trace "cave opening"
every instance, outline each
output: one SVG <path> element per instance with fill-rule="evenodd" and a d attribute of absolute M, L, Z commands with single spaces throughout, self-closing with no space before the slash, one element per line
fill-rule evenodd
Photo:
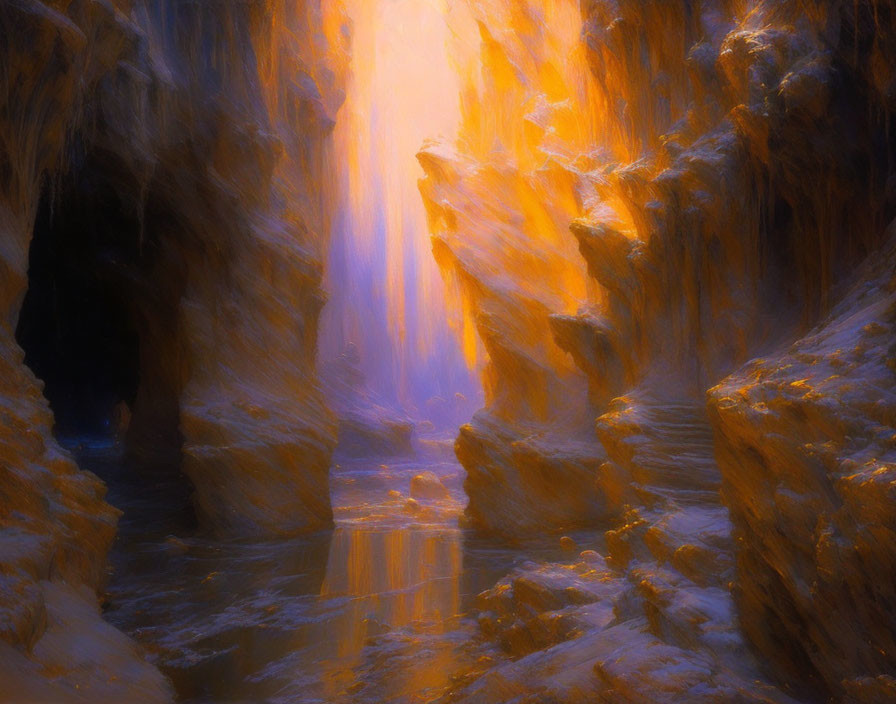
<path fill-rule="evenodd" d="M 75 157 L 71 169 L 47 183 L 41 194 L 29 250 L 28 285 L 17 324 L 16 338 L 25 353 L 25 363 L 44 384 L 43 392 L 53 412 L 55 438 L 74 454 L 80 466 L 97 474 L 109 487 L 109 500 L 140 524 L 143 508 L 160 525 L 196 526 L 191 484 L 182 472 L 178 372 L 168 353 L 177 343 L 174 312 L 182 290 L 181 271 L 167 262 L 160 266 L 157 253 L 163 248 L 154 233 L 171 224 L 164 208 L 135 183 L 100 154 Z"/>
<path fill-rule="evenodd" d="M 135 240 L 140 225 L 125 213 L 118 198 L 87 176 L 74 183 L 44 190 L 37 213 L 29 255 L 28 289 L 23 303 L 16 332 L 18 342 L 25 352 L 25 362 L 45 385 L 44 393 L 54 411 L 56 435 L 66 444 L 84 436 L 113 438 L 124 434 L 137 393 L 139 381 L 139 338 L 129 306 L 130 294 L 129 267 L 120 265 L 133 257 L 128 245 Z"/>

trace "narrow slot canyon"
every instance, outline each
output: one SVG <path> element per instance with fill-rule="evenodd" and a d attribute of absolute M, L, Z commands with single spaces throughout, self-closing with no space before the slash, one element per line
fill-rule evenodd
<path fill-rule="evenodd" d="M 526 704 L 643 703 L 882 704 L 896 700 L 896 173 L 896 4 L 887 0 L 216 0 L 0 0 L 0 703 Z"/>

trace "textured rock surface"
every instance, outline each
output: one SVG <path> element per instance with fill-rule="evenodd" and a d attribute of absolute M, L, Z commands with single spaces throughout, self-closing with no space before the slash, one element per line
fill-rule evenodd
<path fill-rule="evenodd" d="M 45 580 L 38 584 L 46 609 L 46 629 L 27 655 L 7 642 L 0 643 L 0 681 L 3 685 L 2 700 L 12 702 L 87 702 L 107 701 L 143 703 L 172 701 L 173 697 L 169 683 L 154 667 L 145 662 L 137 645 L 122 633 L 101 620 L 93 591 L 87 588 L 76 589 L 57 580 Z"/>
<path fill-rule="evenodd" d="M 419 500 L 434 500 L 436 501 L 448 499 L 450 495 L 449 489 L 445 486 L 436 474 L 432 472 L 423 472 L 412 477 L 410 483 L 410 493 L 411 497 Z"/>
<path fill-rule="evenodd" d="M 532 110 L 525 138 L 514 137 L 505 115 L 461 136 L 457 157 L 443 147 L 424 150 L 424 198 L 430 202 L 436 254 L 451 277 L 460 273 L 462 297 L 490 357 L 485 380 L 499 379 L 483 413 L 458 437 L 457 452 L 468 473 L 469 513 L 478 529 L 497 531 L 501 522 L 476 518 L 504 499 L 524 507 L 513 526 L 588 518 L 606 525 L 606 565 L 616 589 L 613 623 L 552 631 L 539 619 L 500 605 L 485 630 L 524 658 L 483 678 L 465 694 L 469 701 L 680 701 L 783 700 L 792 695 L 883 700 L 890 685 L 890 521 L 896 510 L 888 493 L 890 352 L 889 278 L 857 269 L 868 255 L 880 259 L 886 224 L 893 218 L 891 125 L 893 9 L 889 3 L 811 2 L 651 3 L 593 0 L 580 4 L 592 82 L 582 91 L 553 72 L 544 35 L 532 31 L 564 3 L 516 3 L 513 10 L 496 1 L 476 4 L 481 29 L 484 94 L 520 84 Z M 513 414 L 535 387 L 543 398 L 563 398 L 538 419 L 541 429 L 564 424 L 567 437 L 552 431 L 555 448 L 598 439 L 586 472 L 545 466 L 539 481 L 525 481 L 529 459 L 512 451 L 532 421 Z M 482 174 L 503 162 L 502 180 L 533 179 L 526 156 L 537 155 L 541 202 L 564 204 L 548 218 L 567 217 L 590 281 L 583 288 L 562 236 L 505 213 L 513 200 Z M 538 94 L 575 108 L 585 135 L 564 133 Z M 566 267 L 566 298 L 550 297 L 556 286 L 549 275 L 533 276 L 541 259 L 547 272 L 559 256 Z M 583 504 L 549 517 L 557 495 L 584 483 Z M 546 351 L 544 316 L 553 341 L 570 359 L 530 351 L 537 341 Z M 864 276 L 865 301 L 844 294 L 844 281 Z M 842 300 L 828 326 L 785 351 Z M 755 355 L 764 355 L 714 389 L 707 419 L 705 392 Z M 496 240 L 523 251 L 518 260 L 490 245 Z M 577 430 L 596 417 L 593 437 Z M 579 405 L 569 386 L 588 392 Z M 506 349 L 527 351 L 505 362 Z M 517 31 L 512 39 L 499 30 L 509 24 Z M 560 373 L 571 360 L 580 371 Z"/>
<path fill-rule="evenodd" d="M 739 574 L 737 593 L 743 627 L 782 678 L 805 682 L 804 686 L 863 701 L 883 701 L 895 697 L 894 666 L 896 535 L 896 452 L 896 415 L 894 337 L 896 318 L 896 247 L 891 245 L 885 255 L 876 255 L 856 284 L 821 325 L 784 352 L 755 360 L 710 391 L 710 403 L 717 432 L 719 462 L 725 478 L 724 493 L 737 529 Z"/>
<path fill-rule="evenodd" d="M 458 148 L 444 143 L 427 144 L 418 157 L 428 177 L 420 183 L 433 235 L 433 252 L 464 313 L 464 346 L 469 360 L 485 355 L 483 378 L 486 406 L 460 433 L 456 451 L 467 472 L 468 515 L 478 528 L 511 536 L 591 522 L 599 513 L 593 479 L 600 449 L 587 425 L 587 380 L 553 338 L 550 315 L 556 312 L 574 314 L 588 287 L 587 273 L 566 228 L 578 209 L 586 183 L 569 162 L 591 141 L 589 126 L 578 119 L 576 110 L 587 98 L 587 69 L 578 42 L 579 17 L 574 3 L 547 3 L 542 17 L 533 3 L 472 3 L 468 9 L 479 26 L 480 51 L 475 53 L 462 99 L 463 120 Z M 508 500 L 498 499 L 506 488 Z"/>
<path fill-rule="evenodd" d="M 0 22 L 4 36 L 27 32 L 30 42 L 19 45 L 5 41 L 2 49 L 4 70 L 3 147 L 0 158 L 0 366 L 2 370 L 2 415 L 0 451 L 0 524 L 2 528 L 2 641 L 4 666 L 2 696 L 9 700 L 77 700 L 78 664 L 54 652 L 61 645 L 52 635 L 66 630 L 57 595 L 65 594 L 60 582 L 86 586 L 87 593 L 67 593 L 63 598 L 89 614 L 64 639 L 95 629 L 108 629 L 100 620 L 90 590 L 99 588 L 105 573 L 105 556 L 115 534 L 118 513 L 102 500 L 106 489 L 97 477 L 81 472 L 52 436 L 53 416 L 41 393 L 42 385 L 23 364 L 24 355 L 13 337 L 27 284 L 28 248 L 42 173 L 53 166 L 59 155 L 68 124 L 77 110 L 81 81 L 91 84 L 102 67 L 100 61 L 87 59 L 85 31 L 55 8 L 36 3 L 13 3 L 0 7 Z M 146 688 L 130 700 L 165 701 L 170 696 L 162 676 L 141 662 L 134 647 L 120 633 L 115 636 L 126 643 L 120 654 L 121 661 L 136 672 L 135 691 Z M 90 32 L 104 21 L 114 23 L 115 15 L 108 7 L 95 4 L 86 9 L 82 20 Z M 102 689 L 103 675 L 86 673 L 96 688 L 91 694 L 111 695 L 116 688 Z M 55 665 L 49 677 L 41 670 Z"/>
<path fill-rule="evenodd" d="M 7 123 L 8 148 L 30 153 L 10 153 L 6 191 L 12 237 L 4 239 L 11 285 L 6 301 L 8 326 L 14 329 L 25 284 L 27 245 L 44 173 L 58 174 L 62 195 L 85 199 L 95 209 L 119 207 L 141 221 L 136 242 L 124 230 L 95 256 L 119 257 L 120 295 L 127 297 L 140 338 L 141 379 L 128 436 L 133 453 L 158 457 L 168 445 L 183 446 L 184 470 L 196 486 L 199 511 L 215 528 L 240 532 L 288 532 L 328 522 L 326 474 L 335 432 L 314 381 L 316 317 L 321 305 L 319 260 L 327 214 L 319 188 L 325 169 L 325 140 L 339 102 L 331 89 L 336 80 L 324 40 L 320 7 L 229 3 L 206 9 L 160 4 L 115 9 L 103 3 L 86 3 L 68 18 L 37 2 L 12 4 L 4 13 L 11 31 L 46 33 L 47 56 L 71 43 L 69 77 L 54 64 L 11 54 L 23 76 L 9 85 L 23 93 Z M 107 44 L 86 41 L 84 33 L 103 32 Z M 214 44 L 194 54 L 200 34 Z M 72 114 L 52 108 L 58 102 Z M 93 228 L 106 224 L 97 216 Z"/>
<path fill-rule="evenodd" d="M 101 621 L 92 593 L 103 585 L 106 552 L 114 536 L 118 512 L 103 501 L 105 487 L 96 477 L 79 469 L 53 438 L 53 416 L 15 338 L 28 282 L 29 246 L 41 202 L 61 201 L 60 219 L 48 218 L 50 250 L 76 249 L 111 295 L 123 301 L 139 334 L 139 382 L 128 439 L 129 450 L 150 470 L 180 463 L 195 487 L 197 512 L 211 529 L 238 534 L 286 534 L 327 524 L 331 517 L 326 474 L 336 432 L 315 383 L 314 364 L 326 208 L 319 189 L 324 174 L 326 138 L 339 102 L 339 24 L 316 3 L 230 2 L 212 4 L 16 0 L 0 5 L 2 107 L 0 111 L 0 507 L 2 582 L 0 615 L 4 668 L 0 697 L 57 701 L 157 701 L 171 697 L 163 677 L 143 662 L 135 646 Z M 80 229 L 67 218 L 73 213 L 82 218 Z M 27 322 L 53 326 L 51 319 Z"/>
<path fill-rule="evenodd" d="M 455 452 L 466 471 L 465 488 L 471 498 L 466 512 L 471 524 L 479 529 L 511 539 L 542 531 L 561 531 L 568 528 L 593 523 L 611 509 L 597 492 L 595 480 L 602 458 L 602 451 L 596 443 L 561 432 L 551 433 L 542 427 L 519 428 L 493 419 L 486 413 L 480 413 L 471 424 L 463 426 L 455 443 Z"/>
<path fill-rule="evenodd" d="M 605 557 L 591 550 L 582 553 L 577 563 L 525 566 L 479 598 L 480 626 L 485 637 L 495 639 L 515 661 L 496 668 L 459 693 L 458 701 L 501 702 L 518 697 L 527 702 L 626 701 L 711 701 L 790 702 L 790 698 L 763 676 L 761 660 L 754 657 L 740 630 L 734 601 L 727 587 L 736 577 L 732 524 L 717 495 L 721 478 L 714 462 L 711 431 L 702 407 L 635 394 L 615 400 L 610 410 L 598 419 L 598 432 L 608 456 L 597 472 L 599 492 L 606 503 L 619 507 L 620 514 L 605 533 Z M 684 467 L 689 477 L 678 476 Z"/>
<path fill-rule="evenodd" d="M 594 553 L 584 552 L 577 563 L 521 570 L 480 597 L 483 614 L 480 622 L 485 634 L 495 637 L 514 659 L 491 670 L 462 692 L 452 701 L 475 702 L 678 702 L 709 701 L 780 702 L 793 701 L 760 679 L 754 662 L 744 650 L 745 646 L 732 629 L 731 605 L 713 589 L 699 587 L 672 571 L 645 566 L 624 577 Z"/>

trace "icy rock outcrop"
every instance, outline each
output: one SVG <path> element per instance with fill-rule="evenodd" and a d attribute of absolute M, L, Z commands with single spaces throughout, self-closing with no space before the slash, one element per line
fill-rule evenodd
<path fill-rule="evenodd" d="M 731 605 L 710 589 L 698 587 L 670 570 L 646 567 L 632 572 L 633 583 L 593 553 L 584 552 L 577 563 L 523 568 L 478 598 L 482 612 L 479 623 L 485 633 L 495 638 L 512 658 L 489 671 L 449 700 L 463 702 L 547 702 L 568 704 L 585 701 L 640 703 L 648 701 L 676 702 L 727 701 L 793 704 L 792 700 L 758 677 L 756 666 L 733 631 Z"/>
<path fill-rule="evenodd" d="M 719 474 L 713 460 L 710 428 L 701 405 L 672 404 L 644 395 L 619 400 L 598 421 L 609 459 L 600 467 L 598 482 L 604 496 L 626 508 L 605 535 L 606 557 L 585 551 L 577 564 L 525 567 L 479 598 L 483 634 L 496 640 L 516 661 L 498 667 L 461 693 L 459 701 L 501 702 L 511 693 L 549 701 L 713 701 L 790 702 L 789 697 L 763 676 L 762 661 L 754 657 L 739 628 L 735 604 L 727 585 L 736 577 L 731 521 L 718 499 Z M 679 467 L 692 467 L 703 479 L 694 485 L 676 476 Z"/>
<path fill-rule="evenodd" d="M 571 565 L 552 565 L 518 570 L 478 597 L 479 623 L 484 635 L 497 639 L 503 649 L 512 655 L 519 657 L 578 637 L 585 631 L 608 624 L 614 620 L 613 599 L 620 592 L 617 575 L 607 567 L 602 557 L 596 554 Z"/>
<path fill-rule="evenodd" d="M 100 277 L 113 262 L 119 297 L 127 303 L 140 338 L 140 383 L 128 438 L 129 450 L 151 467 L 174 460 L 192 480 L 199 514 L 213 530 L 241 535 L 295 533 L 331 521 L 327 473 L 336 431 L 317 388 L 314 367 L 326 206 L 321 191 L 327 138 L 339 100 L 339 41 L 330 45 L 320 4 L 271 1 L 185 4 L 179 2 L 22 0 L 0 4 L 0 84 L 4 97 L 0 115 L 0 523 L 2 529 L 0 615 L 2 647 L 10 653 L 0 698 L 64 701 L 165 701 L 172 695 L 162 675 L 144 662 L 132 643 L 102 622 L 94 598 L 105 577 L 105 555 L 114 536 L 118 513 L 104 501 L 105 487 L 94 475 L 80 471 L 52 436 L 53 415 L 14 337 L 28 283 L 29 247 L 40 201 L 68 200 L 93 216 L 83 232 L 85 251 L 102 239 L 94 264 Z M 64 230 L 57 247 L 81 246 Z"/>
<path fill-rule="evenodd" d="M 857 283 L 820 326 L 785 351 L 755 360 L 710 390 L 710 405 L 716 430 L 719 463 L 724 476 L 724 494 L 737 530 L 739 577 L 736 594 L 745 631 L 780 677 L 841 698 L 872 702 L 896 697 L 896 682 L 893 678 L 896 628 L 896 454 L 896 356 L 896 243 L 883 255 L 875 255 Z"/>
<path fill-rule="evenodd" d="M 876 570 L 893 562 L 884 541 L 871 540 L 880 551 L 873 570 L 851 563 L 836 570 L 836 547 L 861 541 L 849 527 L 826 529 L 825 515 L 849 515 L 835 496 L 843 482 L 811 477 L 827 447 L 830 465 L 845 434 L 860 446 L 888 433 L 875 410 L 889 403 L 883 376 L 865 388 L 864 405 L 851 413 L 855 423 L 848 432 L 836 424 L 840 381 L 816 390 L 800 386 L 824 371 L 817 333 L 796 344 L 793 352 L 768 353 L 801 334 L 837 298 L 843 282 L 866 254 L 882 247 L 885 221 L 893 215 L 889 121 L 891 95 L 884 36 L 892 31 L 892 8 L 844 3 L 752 3 L 745 14 L 733 6 L 704 4 L 693 14 L 632 4 L 593 2 L 586 13 L 586 37 L 597 76 L 628 109 L 618 119 L 623 140 L 616 153 L 647 148 L 636 164 L 604 170 L 597 182 L 603 202 L 572 227 L 590 271 L 606 293 L 599 315 L 584 316 L 564 342 L 606 397 L 619 393 L 619 377 L 667 398 L 663 405 L 673 410 L 696 401 L 703 390 L 758 352 L 769 359 L 748 365 L 712 392 L 713 429 L 677 409 L 673 427 L 644 417 L 637 405 L 625 404 L 638 422 L 618 424 L 614 408 L 598 419 L 598 434 L 611 459 L 600 482 L 617 499 L 641 508 L 627 527 L 607 533 L 611 554 L 636 554 L 628 543 L 651 542 L 649 512 L 655 513 L 665 485 L 684 516 L 720 510 L 714 497 L 721 477 L 708 451 L 714 441 L 724 478 L 723 498 L 737 527 L 733 537 L 723 528 L 706 551 L 668 552 L 677 571 L 699 581 L 736 555 L 738 569 L 732 575 L 744 633 L 767 670 L 796 694 L 877 700 L 887 688 L 889 640 L 873 613 L 887 597 L 878 594 Z M 849 296 L 837 308 L 844 319 L 875 302 L 886 308 L 886 278 L 863 272 L 865 286 L 877 291 L 864 303 Z M 827 344 L 860 351 L 868 348 L 870 331 L 840 323 Z M 699 435 L 677 456 L 664 448 L 688 427 Z M 621 47 L 641 43 L 640 58 L 618 65 Z M 654 468 L 646 475 L 624 470 L 629 457 Z M 681 32 L 650 31 L 658 13 Z M 684 56 L 671 38 L 701 37 Z M 894 505 L 878 501 L 878 520 L 886 524 Z M 777 412 L 763 404 L 784 388 Z M 785 401 L 806 394 L 805 407 Z M 728 524 L 722 509 L 717 526 Z M 831 586 L 852 579 L 852 587 Z"/>

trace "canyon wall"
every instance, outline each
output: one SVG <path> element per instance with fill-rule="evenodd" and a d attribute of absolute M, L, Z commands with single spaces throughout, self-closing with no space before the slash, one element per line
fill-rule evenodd
<path fill-rule="evenodd" d="M 468 516 L 475 525 L 511 538 L 573 522 L 587 523 L 600 514 L 599 499 L 590 480 L 597 467 L 599 448 L 585 422 L 589 405 L 586 378 L 553 339 L 550 316 L 556 312 L 572 314 L 588 295 L 589 284 L 585 267 L 568 232 L 568 224 L 581 206 L 586 156 L 571 164 L 594 141 L 593 127 L 580 117 L 588 98 L 587 67 L 581 50 L 576 61 L 566 60 L 577 49 L 580 20 L 571 2 L 515 3 L 488 2 L 465 6 L 476 25 L 480 50 L 459 64 L 464 82 L 461 97 L 462 117 L 458 145 L 443 141 L 430 142 L 418 156 L 427 176 L 420 184 L 433 236 L 433 253 L 444 270 L 448 287 L 464 314 L 463 335 L 465 353 L 472 364 L 485 353 L 483 379 L 486 407 L 460 432 L 456 451 L 467 472 Z"/>
<path fill-rule="evenodd" d="M 717 455 L 725 477 L 724 496 L 736 528 L 739 576 L 736 592 L 745 631 L 782 681 L 799 681 L 804 688 L 850 701 L 888 701 L 896 697 L 893 663 L 894 568 L 896 564 L 896 512 L 894 508 L 894 372 L 894 316 L 896 312 L 896 240 L 891 242 L 860 270 L 851 289 L 818 327 L 786 348 L 750 362 L 710 391 L 710 406 L 716 431 Z"/>
<path fill-rule="evenodd" d="M 54 416 L 42 392 L 53 400 L 54 382 L 44 386 L 27 366 L 15 334 L 61 323 L 22 302 L 39 284 L 28 276 L 31 238 L 54 257 L 56 304 L 69 311 L 79 291 L 64 288 L 73 275 L 85 275 L 98 300 L 122 309 L 123 325 L 135 331 L 138 343 L 131 360 L 139 383 L 133 391 L 127 446 L 133 467 L 150 478 L 181 470 L 190 479 L 199 520 L 216 532 L 240 535 L 283 535 L 327 525 L 331 519 L 327 475 L 336 429 L 318 390 L 314 366 L 325 238 L 328 227 L 327 140 L 339 103 L 345 50 L 341 16 L 316 3 L 272 1 L 203 3 L 14 0 L 0 5 L 0 86 L 0 349 L 2 421 L 0 480 L 2 539 L 2 640 L 5 695 L 56 701 L 157 701 L 171 697 L 163 677 L 143 662 L 132 643 L 101 621 L 94 594 L 105 579 L 105 555 L 115 535 L 117 511 L 104 502 L 103 482 L 78 467 L 53 436 Z M 74 309 L 75 320 L 88 321 L 95 311 Z"/>
<path fill-rule="evenodd" d="M 536 689 L 552 701 L 739 700 L 762 701 L 833 696 L 871 702 L 892 697 L 892 582 L 891 412 L 890 259 L 884 248 L 887 224 L 895 214 L 892 190 L 893 8 L 886 2 L 583 2 L 581 31 L 591 75 L 587 87 L 557 78 L 556 64 L 575 65 L 569 43 L 559 55 L 546 37 L 564 3 L 504 2 L 477 3 L 482 84 L 464 97 L 469 118 L 458 144 L 427 148 L 421 153 L 436 254 L 449 280 L 459 280 L 464 303 L 488 354 L 486 407 L 459 435 L 455 449 L 466 470 L 472 524 L 484 531 L 561 529 L 588 521 L 606 530 L 606 567 L 587 556 L 572 566 L 596 593 L 567 597 L 546 570 L 517 574 L 484 600 L 492 635 L 507 624 L 535 636 L 562 614 L 565 643 L 514 653 L 524 658 L 481 679 L 468 695 L 469 702 Z M 536 223 L 510 209 L 521 201 L 499 187 L 507 183 L 540 183 L 539 205 L 563 204 Z M 572 109 L 576 135 L 556 124 L 558 110 Z M 496 503 L 515 506 L 510 514 L 485 510 Z M 615 590 L 593 586 L 616 580 Z"/>

